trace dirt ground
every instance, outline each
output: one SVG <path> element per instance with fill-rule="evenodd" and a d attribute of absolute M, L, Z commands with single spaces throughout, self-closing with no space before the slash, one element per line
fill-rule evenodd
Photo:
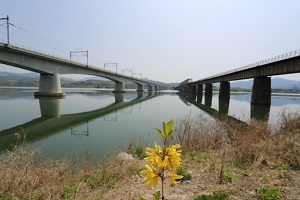
<path fill-rule="evenodd" d="M 220 185 L 219 180 L 219 170 L 216 166 L 214 169 L 209 166 L 202 166 L 198 163 L 188 163 L 184 166 L 192 175 L 192 179 L 190 180 L 180 182 L 179 184 L 175 186 L 171 184 L 169 180 L 167 180 L 164 189 L 165 193 L 164 195 L 166 200 L 189 200 L 194 198 L 203 194 L 211 194 L 217 191 L 222 191 L 231 192 L 229 199 L 259 199 L 259 190 L 264 187 L 278 187 L 283 195 L 283 199 L 292 200 L 300 200 L 300 171 L 285 169 L 284 170 L 274 169 L 267 165 L 260 166 L 253 169 L 241 169 L 237 167 L 227 167 L 223 170 L 231 173 L 231 179 L 225 180 Z M 154 192 L 161 189 L 161 184 L 158 185 L 157 188 L 149 190 L 146 188 L 146 184 L 142 182 L 143 176 L 139 174 L 135 174 L 120 181 L 111 189 L 104 193 L 104 199 L 127 200 L 137 200 L 141 198 L 152 200 Z M 140 160 L 135 162 L 142 167 L 145 163 Z"/>

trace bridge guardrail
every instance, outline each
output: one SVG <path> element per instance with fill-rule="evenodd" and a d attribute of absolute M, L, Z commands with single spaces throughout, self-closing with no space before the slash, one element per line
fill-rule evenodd
<path fill-rule="evenodd" d="M 195 82 L 202 81 L 229 74 L 236 72 L 242 71 L 248 69 L 249 69 L 262 65 L 264 65 L 276 62 L 283 60 L 288 59 L 295 57 L 300 56 L 300 49 L 298 50 L 292 51 L 287 53 L 276 56 L 269 58 L 253 63 L 243 66 L 242 67 L 231 70 L 208 77 L 194 81 Z"/>

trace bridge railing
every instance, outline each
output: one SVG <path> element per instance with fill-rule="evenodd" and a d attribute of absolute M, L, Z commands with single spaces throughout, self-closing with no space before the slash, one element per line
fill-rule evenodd
<path fill-rule="evenodd" d="M 287 53 L 276 56 L 269 58 L 253 63 L 243 66 L 242 67 L 220 73 L 219 74 L 208 77 L 194 81 L 195 82 L 202 81 L 218 77 L 233 73 L 249 69 L 259 66 L 268 64 L 276 62 L 283 60 L 289 59 L 295 57 L 300 56 L 300 49 L 298 50 L 292 51 Z"/>
<path fill-rule="evenodd" d="M 82 62 L 76 61 L 70 61 L 70 58 L 59 56 L 52 53 L 51 53 L 44 51 L 38 50 L 31 47 L 26 46 L 18 44 L 14 42 L 10 42 L 10 46 L 14 46 L 12 47 L 17 48 L 23 51 L 26 51 L 35 54 L 39 54 L 46 57 L 49 57 L 60 60 L 66 62 L 64 61 L 70 62 L 76 64 L 82 65 L 86 65 L 87 64 Z M 1 40 L 0 42 L 3 44 L 7 44 Z"/>

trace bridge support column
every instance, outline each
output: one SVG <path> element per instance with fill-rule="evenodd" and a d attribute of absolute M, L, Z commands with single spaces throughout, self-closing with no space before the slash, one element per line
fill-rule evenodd
<path fill-rule="evenodd" d="M 197 88 L 197 94 L 202 96 L 203 94 L 203 85 L 198 85 Z"/>
<path fill-rule="evenodd" d="M 116 80 L 115 85 L 115 91 L 114 89 L 113 93 L 125 93 L 125 86 L 123 82 L 117 82 Z"/>
<path fill-rule="evenodd" d="M 138 84 L 138 88 L 137 91 L 139 92 L 143 92 L 144 90 L 144 85 L 140 84 Z"/>
<path fill-rule="evenodd" d="M 203 85 L 198 85 L 197 88 L 197 102 L 200 103 L 202 102 L 203 94 Z"/>
<path fill-rule="evenodd" d="M 196 94 L 196 85 L 190 86 L 191 88 L 191 90 L 190 90 L 192 94 Z"/>
<path fill-rule="evenodd" d="M 271 103 L 271 78 L 266 76 L 262 76 L 264 77 L 255 77 L 254 80 L 252 89 L 251 104 L 254 105 L 270 105 Z"/>
<path fill-rule="evenodd" d="M 153 91 L 153 89 L 152 85 L 148 85 L 148 91 Z"/>
<path fill-rule="evenodd" d="M 205 97 L 210 96 L 212 96 L 212 84 L 211 83 L 207 83 L 205 87 Z"/>
<path fill-rule="evenodd" d="M 211 83 L 207 83 L 205 87 L 205 104 L 207 107 L 211 107 L 212 103 L 212 85 Z"/>
<path fill-rule="evenodd" d="M 40 74 L 39 89 L 39 91 L 34 93 L 35 96 L 54 97 L 62 97 L 66 94 L 61 91 L 61 84 L 59 74 L 55 73 L 56 74 Z"/>
<path fill-rule="evenodd" d="M 265 121 L 267 122 L 269 118 L 270 110 L 270 105 L 256 105 L 252 104 L 251 107 L 251 118 L 254 118 L 260 121 Z"/>
<path fill-rule="evenodd" d="M 229 110 L 229 106 L 230 98 L 225 99 L 219 98 L 219 112 L 222 114 L 227 115 Z"/>
<path fill-rule="evenodd" d="M 229 99 L 230 97 L 230 82 L 226 81 L 222 81 L 221 83 L 220 81 L 220 88 L 219 95 L 219 99 Z"/>

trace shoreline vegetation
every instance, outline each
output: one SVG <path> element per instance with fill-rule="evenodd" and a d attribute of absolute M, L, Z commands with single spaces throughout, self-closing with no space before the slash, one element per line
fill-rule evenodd
<path fill-rule="evenodd" d="M 192 199 L 196 200 L 215 199 L 260 199 L 264 200 L 271 199 L 300 199 L 300 112 L 288 113 L 283 111 L 278 122 L 278 128 L 272 129 L 268 127 L 268 122 L 252 120 L 246 125 L 218 117 L 214 120 L 208 120 L 200 116 L 192 118 L 189 114 L 182 119 L 176 119 L 174 126 L 174 134 L 171 140 L 172 144 L 180 144 L 182 152 L 182 168 L 178 173 L 184 177 L 176 187 L 166 180 L 165 187 L 165 199 Z M 128 161 L 117 161 L 115 155 L 111 155 L 104 162 L 97 164 L 91 164 L 89 157 L 83 159 L 81 168 L 71 160 L 56 161 L 51 159 L 41 162 L 37 161 L 38 151 L 22 151 L 22 145 L 26 145 L 24 141 L 24 135 L 16 134 L 18 141 L 13 151 L 8 151 L 0 156 L 0 199 L 123 199 L 152 199 L 156 189 L 149 190 L 142 181 L 143 177 L 140 172 L 144 169 L 145 161 L 144 161 L 147 139 L 132 138 L 123 150 L 131 154 L 136 158 Z"/>
<path fill-rule="evenodd" d="M 92 80 L 94 79 L 86 80 L 74 80 L 66 78 L 61 78 L 61 84 L 62 88 L 97 88 L 114 89 L 115 85 L 116 84 L 112 81 L 108 80 Z M 39 85 L 39 77 L 33 76 L 35 77 L 18 76 L 18 74 L 12 74 L 9 76 L 0 76 L 0 87 L 38 87 Z M 293 88 L 272 88 L 272 93 L 275 94 L 283 93 L 294 94 L 300 94 L 300 88 L 296 87 L 291 87 Z M 231 92 L 250 92 L 253 90 L 250 88 L 246 88 L 232 87 L 230 88 Z M 125 83 L 125 89 L 137 89 L 137 84 L 129 82 Z M 165 83 L 159 82 L 160 84 L 164 84 L 171 89 L 177 88 L 175 87 L 178 86 L 178 83 Z M 219 91 L 219 87 L 214 86 L 213 89 L 215 91 Z M 147 85 L 146 88 L 147 90 Z"/>

